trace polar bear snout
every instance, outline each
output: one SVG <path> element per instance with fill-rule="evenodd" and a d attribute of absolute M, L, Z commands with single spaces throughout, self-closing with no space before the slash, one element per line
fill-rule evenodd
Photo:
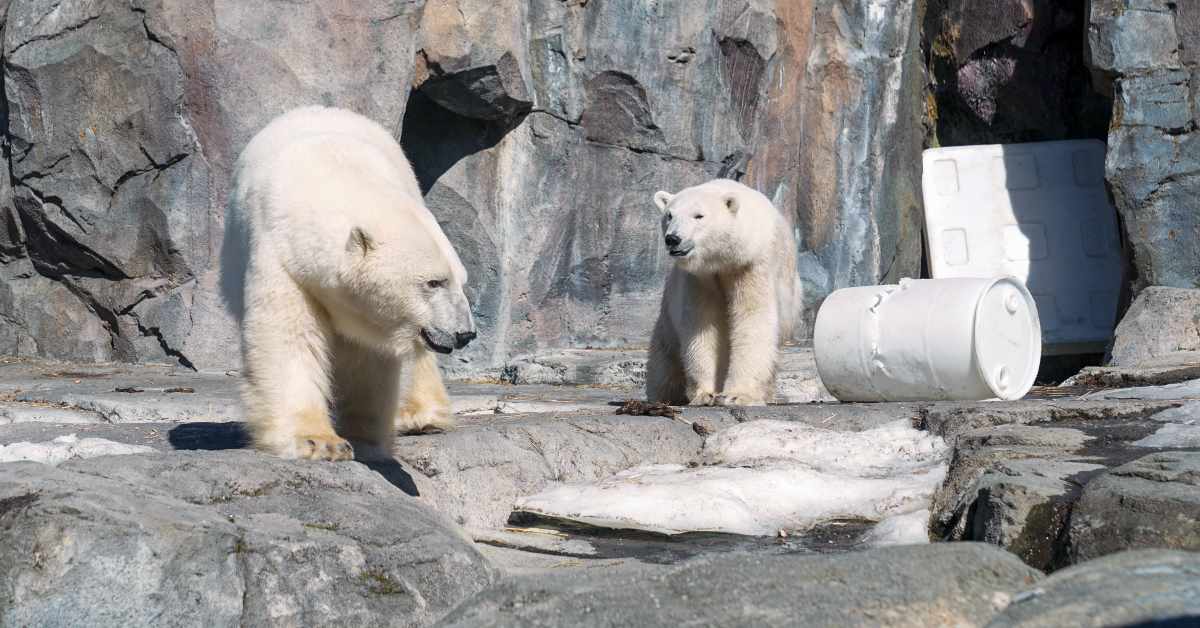
<path fill-rule="evenodd" d="M 430 328 L 423 328 L 420 333 L 427 347 L 436 352 L 444 354 L 448 354 L 455 350 L 463 349 L 477 336 L 474 331 L 462 332 L 449 332 L 442 330 Z"/>
<path fill-rule="evenodd" d="M 664 240 L 670 256 L 675 257 L 685 257 L 691 253 L 694 248 L 694 243 L 689 240 L 686 241 L 675 233 L 670 233 L 665 236 Z"/>
<path fill-rule="evenodd" d="M 431 300 L 433 319 L 430 324 L 421 328 L 421 337 L 430 349 L 437 352 L 447 354 L 457 349 L 464 349 L 477 335 L 469 302 L 462 290 L 443 290 Z"/>

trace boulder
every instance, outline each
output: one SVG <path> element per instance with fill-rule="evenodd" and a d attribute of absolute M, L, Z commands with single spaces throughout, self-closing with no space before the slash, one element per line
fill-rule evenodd
<path fill-rule="evenodd" d="M 1076 455 L 1091 438 L 1076 429 L 1014 425 L 1006 425 L 968 431 L 956 439 L 954 458 L 946 481 L 934 498 L 931 530 L 935 537 L 944 540 L 971 540 L 987 542 L 1007 549 L 1035 568 L 1046 570 L 1065 565 L 1064 539 L 1072 505 L 1078 500 L 1082 478 L 1105 467 L 1082 460 Z"/>
<path fill-rule="evenodd" d="M 1132 3 L 1121 0 L 1097 0 L 1089 3 L 1088 61 L 1095 74 L 1114 95 L 1114 113 L 1108 136 L 1107 180 L 1123 222 L 1136 271 L 1135 287 L 1160 286 L 1195 289 L 1200 283 L 1200 215 L 1195 208 L 1200 193 L 1200 134 L 1197 130 L 1200 113 L 1194 104 L 1200 81 L 1200 7 L 1194 3 L 1154 0 Z"/>
<path fill-rule="evenodd" d="M 241 451 L 112 456 L 67 462 L 56 468 L 29 462 L 0 464 L 0 623 L 11 625 L 73 626 L 82 625 L 201 625 L 216 626 L 370 625 L 425 626 L 496 580 L 496 573 L 456 527 L 360 464 L 287 462 Z"/>
<path fill-rule="evenodd" d="M 1167 451 L 1144 458 L 1158 449 L 1193 447 L 1200 442 L 1200 430 L 1194 424 L 1196 402 L 1183 400 L 1155 406 L 1128 399 L 1100 401 L 1071 401 L 965 404 L 958 408 L 939 403 L 925 410 L 927 426 L 934 431 L 944 430 L 955 450 L 945 482 L 934 496 L 930 528 L 932 537 L 949 541 L 969 540 L 989 542 L 1009 550 L 1035 568 L 1050 571 L 1122 549 L 1145 547 L 1190 547 L 1189 526 L 1196 527 L 1194 505 L 1185 495 L 1196 490 L 1189 485 L 1193 453 Z M 1143 478 L 1136 474 L 1157 456 L 1176 462 Z M 1171 391 L 1170 386 L 1147 390 Z"/>
<path fill-rule="evenodd" d="M 1160 365 L 1168 362 L 1200 366 L 1200 289 L 1176 288 L 1153 286 L 1141 291 L 1117 327 L 1109 361 L 1109 365 L 1127 367 Z"/>
<path fill-rule="evenodd" d="M 1063 626 L 1140 626 L 1184 627 L 1200 624 L 1200 554 L 1176 551 L 1130 551 L 1091 561 L 1056 573 L 1014 596 L 1006 610 L 987 624 L 988 628 L 1057 628 Z"/>
<path fill-rule="evenodd" d="M 1069 539 L 1071 556 L 1074 562 L 1082 562 L 1124 550 L 1158 548 L 1200 551 L 1200 452 L 1166 452 L 1151 454 L 1110 470 L 1087 484 L 1071 515 Z"/>
<path fill-rule="evenodd" d="M 827 556 L 798 554 L 770 556 L 737 553 L 697 558 L 672 568 L 634 567 L 619 569 L 576 571 L 569 579 L 550 573 L 511 579 L 477 597 L 448 616 L 442 625 L 463 627 L 747 625 L 762 626 L 982 626 L 1007 604 L 1012 594 L 1037 582 L 1042 575 L 1007 553 L 981 544 L 955 544 L 899 547 Z"/>

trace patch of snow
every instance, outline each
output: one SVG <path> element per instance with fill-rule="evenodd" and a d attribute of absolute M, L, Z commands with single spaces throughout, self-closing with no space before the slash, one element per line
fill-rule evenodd
<path fill-rule="evenodd" d="M 130 445 L 100 438 L 79 438 L 75 433 L 57 438 L 51 441 L 37 443 L 19 442 L 8 445 L 0 445 L 0 463 L 23 461 L 32 461 L 55 466 L 71 459 L 80 459 L 111 455 L 123 455 L 149 453 L 155 453 L 154 449 L 146 446 Z"/>
<path fill-rule="evenodd" d="M 941 438 L 916 430 L 906 420 L 859 433 L 837 432 L 789 422 L 761 420 L 738 425 L 710 436 L 702 456 L 705 466 L 655 465 L 636 467 L 597 482 L 564 484 L 517 501 L 515 510 L 602 527 L 641 530 L 667 534 L 702 531 L 754 535 L 774 535 L 780 530 L 803 530 L 822 522 L 838 519 L 861 519 L 877 521 L 928 509 L 933 493 L 945 478 L 949 449 Z"/>
<path fill-rule="evenodd" d="M 702 455 L 705 465 L 751 465 L 764 460 L 786 460 L 800 463 L 825 472 L 863 477 L 890 477 L 906 470 L 917 470 L 943 462 L 948 451 L 944 440 L 940 437 L 914 429 L 908 420 L 900 420 L 863 432 L 839 432 L 794 422 L 771 420 L 758 420 L 739 424 L 714 434 L 706 441 Z"/>
<path fill-rule="evenodd" d="M 864 536 L 863 541 L 866 545 L 873 547 L 880 547 L 898 545 L 908 545 L 929 544 L 928 525 L 931 514 L 930 510 L 924 509 L 888 518 L 880 522 L 875 526 Z"/>
<path fill-rule="evenodd" d="M 1139 400 L 1191 400 L 1200 399 L 1200 378 L 1180 383 L 1160 386 L 1149 386 L 1099 391 L 1087 394 L 1081 398 L 1085 399 L 1120 400 L 1124 399 Z"/>

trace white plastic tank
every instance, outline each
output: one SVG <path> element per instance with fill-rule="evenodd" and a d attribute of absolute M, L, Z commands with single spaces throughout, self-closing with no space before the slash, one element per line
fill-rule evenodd
<path fill-rule="evenodd" d="M 989 279 L 961 279 L 901 280 L 900 285 L 861 287 L 838 290 L 827 297 L 817 315 L 814 332 L 814 348 L 818 372 L 826 388 L 840 401 L 888 401 L 1020 399 L 1033 387 L 1041 358 L 1041 332 L 1036 303 L 1022 282 L 1009 276 Z"/>

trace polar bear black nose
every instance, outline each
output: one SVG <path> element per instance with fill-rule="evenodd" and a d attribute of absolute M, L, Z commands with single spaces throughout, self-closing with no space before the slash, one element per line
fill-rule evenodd
<path fill-rule="evenodd" d="M 681 238 L 673 234 L 665 236 L 665 242 L 668 247 L 674 247 L 678 246 L 681 242 Z"/>

